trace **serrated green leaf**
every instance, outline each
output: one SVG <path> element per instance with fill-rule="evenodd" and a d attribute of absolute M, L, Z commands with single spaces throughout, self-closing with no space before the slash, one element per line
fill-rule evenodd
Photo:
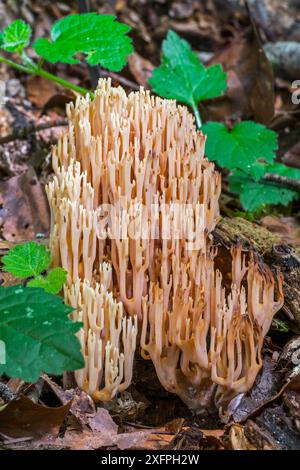
<path fill-rule="evenodd" d="M 80 349 L 80 344 L 75 334 L 83 324 L 71 321 L 69 317 L 72 308 L 64 304 L 61 298 L 47 293 L 38 288 L 26 288 L 19 285 L 5 288 L 0 285 L 0 340 L 5 344 L 5 363 L 0 365 L 0 375 L 5 374 L 10 377 L 16 377 L 34 383 L 42 372 L 58 375 L 64 371 L 80 369 L 85 365 Z"/>
<path fill-rule="evenodd" d="M 262 206 L 268 204 L 280 204 L 286 206 L 292 201 L 297 199 L 300 196 L 298 192 L 290 189 L 284 188 L 271 182 L 266 182 L 262 180 L 256 181 L 247 174 L 241 171 L 237 171 L 229 176 L 230 190 L 231 191 L 240 195 L 240 200 L 242 205 L 245 210 L 253 211 Z M 276 162 L 272 165 L 266 166 L 266 171 L 270 173 L 275 173 L 297 179 L 300 178 L 300 170 L 289 168 L 279 163 Z"/>
<path fill-rule="evenodd" d="M 51 254 L 49 249 L 43 245 L 33 242 L 28 242 L 16 246 L 9 251 L 2 259 L 4 265 L 3 270 L 12 274 L 16 277 L 25 278 L 38 275 L 48 268 L 51 261 Z"/>
<path fill-rule="evenodd" d="M 149 80 L 149 84 L 156 93 L 163 97 L 176 100 L 182 103 L 192 106 L 196 105 L 201 101 L 213 98 L 221 95 L 227 87 L 226 78 L 226 74 L 220 65 L 215 65 L 205 68 L 195 53 L 191 49 L 190 45 L 185 40 L 180 38 L 175 32 L 169 31 L 167 37 L 163 42 L 162 51 L 162 62 L 161 66 L 154 70 Z"/>
<path fill-rule="evenodd" d="M 67 278 L 67 272 L 62 268 L 58 267 L 53 269 L 45 276 L 38 276 L 28 282 L 27 286 L 32 287 L 39 287 L 49 293 L 56 294 L 60 292 Z"/>
<path fill-rule="evenodd" d="M 202 129 L 207 136 L 206 147 L 206 154 L 211 161 L 215 161 L 221 166 L 230 169 L 240 169 L 251 173 L 256 177 L 262 176 L 260 172 L 264 170 L 257 165 L 257 160 L 261 159 L 271 163 L 275 157 L 275 153 L 278 147 L 276 132 L 267 129 L 264 125 L 251 121 L 244 121 L 235 125 L 232 131 L 228 131 L 224 124 L 216 122 L 209 122 L 204 125 Z"/>
<path fill-rule="evenodd" d="M 127 25 L 117 22 L 114 16 L 110 15 L 100 15 L 96 13 L 88 13 L 84 14 L 69 15 L 56 22 L 51 29 L 51 42 L 47 39 L 43 38 L 38 39 L 33 45 L 35 52 L 52 63 L 61 62 L 72 64 L 80 62 L 75 56 L 77 53 L 85 53 L 87 62 L 91 65 L 101 64 L 104 68 L 115 71 L 121 70 L 126 63 L 126 57 L 133 51 L 131 39 L 126 35 L 131 28 Z"/>
<path fill-rule="evenodd" d="M 279 175 L 294 179 L 300 179 L 300 170 L 298 169 L 289 167 L 283 164 L 278 162 L 274 162 L 272 165 L 268 165 L 266 168 L 266 172 L 270 173 L 274 173 Z"/>
<path fill-rule="evenodd" d="M 0 39 L 1 48 L 9 52 L 17 52 L 15 51 L 21 52 L 29 43 L 31 35 L 31 30 L 30 25 L 26 23 L 22 20 L 18 19 L 3 29 L 1 41 Z"/>

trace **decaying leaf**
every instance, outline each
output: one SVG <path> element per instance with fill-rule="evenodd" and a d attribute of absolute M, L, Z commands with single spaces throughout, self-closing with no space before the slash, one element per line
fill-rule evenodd
<path fill-rule="evenodd" d="M 49 210 L 44 190 L 37 178 L 33 168 L 29 168 L 27 172 L 4 181 L 0 182 L 0 231 L 3 238 L 9 241 L 19 241 L 35 239 L 40 234 L 46 236 L 49 230 L 50 221 L 49 214 Z"/>
<path fill-rule="evenodd" d="M 12 438 L 19 438 L 28 437 L 35 439 L 43 438 L 57 435 L 61 426 L 69 411 L 72 401 L 68 402 L 67 404 L 57 408 L 52 408 L 36 404 L 26 396 L 22 395 L 8 403 L 0 413 L 0 432 Z"/>

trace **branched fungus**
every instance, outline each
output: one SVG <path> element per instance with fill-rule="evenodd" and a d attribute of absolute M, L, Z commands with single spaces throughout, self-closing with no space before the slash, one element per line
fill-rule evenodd
<path fill-rule="evenodd" d="M 65 288 L 65 299 L 76 308 L 76 319 L 82 319 L 84 326 L 79 337 L 86 359 L 86 368 L 76 373 L 77 384 L 102 401 L 130 385 L 138 319 L 141 326 L 141 345 L 143 357 L 153 360 L 160 382 L 166 389 L 179 395 L 190 407 L 197 409 L 214 399 L 217 405 L 222 404 L 235 395 L 250 389 L 260 369 L 262 342 L 275 313 L 282 305 L 281 277 L 277 283 L 270 271 L 251 255 L 247 261 L 239 246 L 232 250 L 231 288 L 223 286 L 222 276 L 215 266 L 217 251 L 208 236 L 215 226 L 219 215 L 220 176 L 211 162 L 204 158 L 205 137 L 195 127 L 193 118 L 186 109 L 172 101 L 154 97 L 144 90 L 127 95 L 121 87 L 113 88 L 110 81 L 100 80 L 94 99 L 80 98 L 68 107 L 69 129 L 60 139 L 53 151 L 54 178 L 47 189 L 52 214 L 51 245 L 55 264 L 63 266 L 68 272 L 68 282 Z"/>

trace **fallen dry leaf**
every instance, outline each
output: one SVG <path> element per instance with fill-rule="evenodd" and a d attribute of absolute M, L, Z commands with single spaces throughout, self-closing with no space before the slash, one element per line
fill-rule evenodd
<path fill-rule="evenodd" d="M 289 166 L 300 169 L 300 142 L 298 142 L 294 145 L 283 155 L 282 162 Z"/>
<path fill-rule="evenodd" d="M 245 434 L 243 425 L 235 424 L 230 427 L 229 435 L 231 446 L 233 450 L 257 450 L 249 441 L 246 437 Z"/>
<path fill-rule="evenodd" d="M 283 243 L 292 245 L 298 249 L 300 246 L 300 225 L 296 218 L 297 217 L 278 217 L 271 215 L 267 215 L 261 219 L 260 223 L 272 233 L 279 236 Z"/>
<path fill-rule="evenodd" d="M 49 100 L 53 95 L 57 94 L 58 89 L 59 89 L 55 83 L 48 80 L 42 77 L 36 75 L 32 75 L 27 78 L 26 84 L 27 98 L 31 102 L 39 108 L 43 108 L 44 106 Z"/>
<path fill-rule="evenodd" d="M 70 402 L 63 406 L 55 408 L 46 407 L 35 403 L 26 396 L 21 395 L 21 396 L 11 401 L 4 407 L 0 413 L 0 433 L 2 433 L 10 438 L 21 438 L 28 437 L 35 439 L 44 438 L 57 435 L 61 426 L 69 411 L 72 402 Z"/>
<path fill-rule="evenodd" d="M 27 172 L 4 181 L 0 182 L 0 232 L 3 238 L 9 241 L 21 241 L 35 239 L 38 234 L 48 235 L 50 221 L 48 204 L 44 190 L 37 178 L 34 170 L 31 166 Z"/>
<path fill-rule="evenodd" d="M 103 408 L 98 408 L 97 412 L 93 417 L 89 419 L 89 425 L 93 432 L 103 433 L 103 434 L 107 433 L 110 435 L 117 435 L 118 431 L 118 425 L 115 423 L 107 410 Z"/>
<path fill-rule="evenodd" d="M 273 69 L 262 48 L 256 29 L 255 25 L 251 23 L 249 32 L 242 37 L 237 38 L 232 44 L 213 57 L 209 64 L 221 64 L 228 73 L 228 90 L 225 97 L 214 101 L 208 105 L 207 114 L 207 118 L 212 119 L 224 119 L 224 116 L 233 118 L 240 117 L 248 117 L 253 116 L 256 121 L 266 124 L 270 122 L 274 114 L 274 84 Z"/>
<path fill-rule="evenodd" d="M 151 75 L 154 68 L 153 64 L 148 60 L 139 55 L 138 53 L 134 52 L 128 58 L 128 65 L 131 73 L 135 79 L 138 84 L 146 88 L 149 88 L 148 80 Z"/>
<path fill-rule="evenodd" d="M 144 448 L 144 444 L 151 432 L 151 430 L 143 431 L 131 431 L 118 434 L 118 427 L 106 409 L 102 408 L 98 408 L 97 413 L 89 419 L 89 425 L 91 429 L 84 429 L 80 431 L 68 430 L 65 434 L 63 438 L 59 438 L 55 441 L 55 445 L 74 450 L 93 450 L 105 447 L 115 447 L 121 450 L 133 448 Z"/>
<path fill-rule="evenodd" d="M 53 380 L 46 374 L 43 374 L 42 378 L 47 385 L 63 405 L 64 405 L 70 401 L 73 401 L 70 409 L 70 413 L 77 421 L 81 426 L 87 425 L 90 417 L 95 415 L 96 411 L 95 404 L 90 395 L 83 391 L 78 388 L 74 388 L 65 390 L 61 387 Z"/>

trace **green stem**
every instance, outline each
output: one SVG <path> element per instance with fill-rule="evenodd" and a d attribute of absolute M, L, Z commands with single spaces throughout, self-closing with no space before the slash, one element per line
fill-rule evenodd
<path fill-rule="evenodd" d="M 196 103 L 194 102 L 193 101 L 192 107 L 196 122 L 197 128 L 200 130 L 202 126 L 202 122 L 198 107 Z"/>
<path fill-rule="evenodd" d="M 37 75 L 45 78 L 65 87 L 77 92 L 85 96 L 88 92 L 92 99 L 95 95 L 87 89 L 76 85 L 68 81 L 54 75 L 41 68 L 35 67 L 32 68 L 24 65 L 18 64 L 10 60 L 0 56 L 0 62 L 6 63 L 8 65 L 24 73 L 33 75 Z"/>

